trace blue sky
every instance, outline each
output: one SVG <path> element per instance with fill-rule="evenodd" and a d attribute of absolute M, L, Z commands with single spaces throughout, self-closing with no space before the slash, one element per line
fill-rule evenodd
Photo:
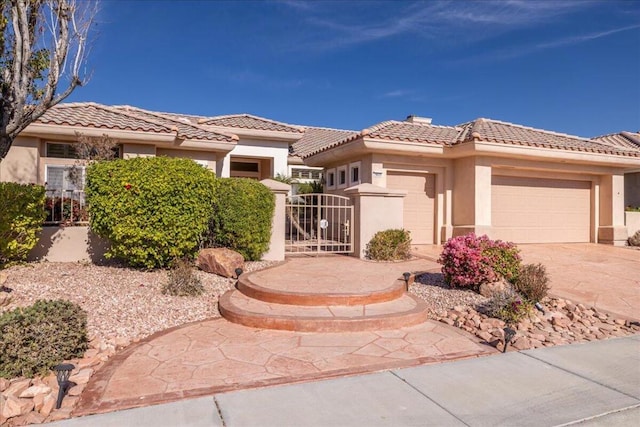
<path fill-rule="evenodd" d="M 92 101 L 107 104 L 128 104 L 152 110 L 207 115 L 249 113 L 290 123 L 359 130 L 384 120 L 402 120 L 409 114 L 432 117 L 434 124 L 453 125 L 484 117 L 588 137 L 625 130 L 640 131 L 640 1 L 481 1 L 377 2 L 285 1 L 259 2 L 103 0 L 88 66 L 93 74 L 89 83 L 72 94 L 68 101 Z"/>

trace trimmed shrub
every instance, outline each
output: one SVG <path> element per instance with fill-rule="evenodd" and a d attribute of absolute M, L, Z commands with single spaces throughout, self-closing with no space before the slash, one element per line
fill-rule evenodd
<path fill-rule="evenodd" d="M 406 260 L 411 258 L 411 239 L 409 231 L 402 229 L 390 229 L 377 232 L 369 242 L 366 248 L 366 255 L 369 259 L 381 261 Z"/>
<path fill-rule="evenodd" d="M 106 254 L 108 258 L 118 257 L 134 267 L 154 268 L 167 266 L 173 259 L 194 256 L 207 229 L 208 222 L 213 210 L 212 203 L 215 197 L 215 173 L 188 159 L 157 157 L 143 158 L 143 157 L 94 163 L 88 167 L 87 174 L 86 194 L 89 207 L 91 228 L 98 235 L 109 240 L 112 245 Z"/>
<path fill-rule="evenodd" d="M 187 259 L 176 259 L 173 264 L 172 269 L 167 272 L 167 281 L 162 288 L 162 293 L 177 296 L 196 296 L 200 295 L 205 291 L 201 281 L 195 273 L 192 263 Z"/>
<path fill-rule="evenodd" d="M 635 232 L 634 235 L 628 238 L 628 244 L 631 246 L 640 246 L 640 230 L 639 230 Z"/>
<path fill-rule="evenodd" d="M 44 205 L 45 199 L 45 190 L 43 186 L 11 183 L 0 183 L 0 199 L 2 203 L 0 210 L 0 269 L 13 262 L 25 261 L 29 252 L 34 248 L 38 241 L 38 234 L 42 228 L 45 217 Z"/>
<path fill-rule="evenodd" d="M 521 267 L 518 277 L 514 284 L 516 290 L 520 293 L 530 302 L 534 304 L 543 300 L 547 295 L 549 291 L 549 279 L 546 272 L 546 268 L 541 264 L 527 264 Z"/>
<path fill-rule="evenodd" d="M 438 261 L 442 266 L 442 272 L 446 283 L 452 287 L 469 287 L 477 290 L 481 284 L 495 281 L 501 277 L 511 282 L 517 279 L 521 261 L 517 247 L 513 243 L 490 239 L 485 235 L 477 236 L 473 233 L 449 239 L 445 244 Z"/>
<path fill-rule="evenodd" d="M 221 178 L 216 180 L 216 194 L 213 205 L 213 212 L 209 226 L 209 231 L 203 247 L 225 247 L 238 252 L 247 260 L 259 260 L 263 254 L 268 250 L 271 236 L 271 226 L 275 202 L 273 193 L 265 186 L 258 181 L 242 178 Z"/>
<path fill-rule="evenodd" d="M 12 378 L 20 376 L 31 377 L 38 374 L 46 375 L 52 367 L 68 359 L 82 356 L 88 347 L 87 330 L 86 325 L 87 319 L 86 314 L 82 308 L 72 302 L 61 300 L 38 300 L 31 306 L 12 310 L 2 314 L 0 318 L 0 377 L 7 378 Z"/>
<path fill-rule="evenodd" d="M 485 304 L 484 309 L 488 315 L 502 320 L 509 324 L 516 324 L 523 319 L 530 316 L 533 310 L 533 303 L 529 302 L 518 293 L 510 287 L 504 290 L 495 292 Z"/>

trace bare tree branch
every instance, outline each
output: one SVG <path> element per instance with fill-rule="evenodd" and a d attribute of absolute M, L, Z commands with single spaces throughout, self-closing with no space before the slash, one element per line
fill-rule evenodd
<path fill-rule="evenodd" d="M 0 6 L 3 15 L 0 24 L 0 47 L 2 51 L 0 62 L 0 161 L 5 157 L 14 139 L 31 123 L 39 118 L 50 108 L 69 96 L 75 88 L 86 83 L 88 76 L 80 74 L 86 61 L 88 37 L 92 30 L 98 10 L 97 0 L 0 0 Z M 64 87 L 60 87 L 62 79 L 68 80 Z"/>

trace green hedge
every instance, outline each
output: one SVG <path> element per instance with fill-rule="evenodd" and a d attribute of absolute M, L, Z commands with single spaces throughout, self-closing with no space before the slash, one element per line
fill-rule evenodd
<path fill-rule="evenodd" d="M 193 256 L 198 249 L 202 236 L 206 233 L 213 210 L 216 178 L 214 173 L 189 159 L 158 157 L 123 159 L 95 163 L 88 168 L 86 190 L 87 200 L 89 207 L 91 228 L 98 235 L 109 240 L 112 245 L 106 255 L 110 258 L 117 257 L 136 267 L 152 268 L 167 266 L 173 259 Z"/>
<path fill-rule="evenodd" d="M 268 249 L 271 235 L 271 225 L 274 208 L 274 196 L 268 188 L 259 182 L 254 180 L 238 178 L 221 178 L 216 180 L 216 196 L 214 200 L 214 210 L 210 225 L 208 240 L 208 245 L 226 247 L 241 253 L 248 260 L 259 260 Z"/>
<path fill-rule="evenodd" d="M 366 248 L 366 257 L 372 260 L 383 261 L 406 260 L 411 259 L 411 239 L 409 231 L 402 229 L 390 229 L 377 232 L 369 242 Z"/>
<path fill-rule="evenodd" d="M 52 367 L 68 359 L 82 356 L 88 347 L 87 328 L 87 315 L 81 307 L 68 301 L 60 300 L 38 300 L 30 307 L 18 308 L 0 315 L 0 377 L 11 379 L 19 376 L 32 377 L 37 374 L 46 375 Z"/>
<path fill-rule="evenodd" d="M 44 204 L 45 200 L 45 190 L 43 186 L 35 185 L 27 185 L 12 183 L 0 183 L 0 199 L 2 203 L 0 210 L 0 269 L 12 262 L 25 261 L 29 252 L 37 244 L 39 232 L 45 218 Z"/>

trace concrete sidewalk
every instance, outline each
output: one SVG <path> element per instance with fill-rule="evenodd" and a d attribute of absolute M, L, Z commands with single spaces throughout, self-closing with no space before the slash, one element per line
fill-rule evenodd
<path fill-rule="evenodd" d="M 48 424 L 57 427 L 93 426 L 195 426 L 395 426 L 418 425 L 457 426 L 555 426 L 572 424 L 617 426 L 640 425 L 640 335 L 623 338 L 503 354 L 442 364 L 415 367 L 322 381 L 232 392 L 166 404 L 85 417 Z"/>

